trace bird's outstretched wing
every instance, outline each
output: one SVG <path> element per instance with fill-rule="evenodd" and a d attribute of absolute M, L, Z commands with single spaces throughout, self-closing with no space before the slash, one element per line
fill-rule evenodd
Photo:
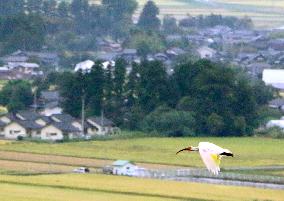
<path fill-rule="evenodd" d="M 223 157 L 219 154 L 223 153 L 224 149 L 218 146 L 211 143 L 206 142 L 202 142 L 200 143 L 199 144 L 199 152 L 202 159 L 208 170 L 212 173 L 216 175 L 220 172 L 220 167 L 221 157 Z"/>

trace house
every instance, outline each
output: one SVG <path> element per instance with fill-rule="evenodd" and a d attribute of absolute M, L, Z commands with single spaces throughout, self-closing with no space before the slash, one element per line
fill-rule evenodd
<path fill-rule="evenodd" d="M 121 58 L 122 58 L 129 63 L 130 63 L 136 60 L 137 58 L 138 60 L 137 50 L 135 49 L 124 49 L 121 54 Z"/>
<path fill-rule="evenodd" d="M 52 122 L 52 123 L 47 125 L 41 129 L 41 133 L 40 133 L 42 141 L 43 140 L 48 140 L 55 141 L 67 139 L 71 139 L 80 138 L 81 136 L 81 130 L 77 127 L 73 126 L 71 123 L 63 122 Z"/>
<path fill-rule="evenodd" d="M 14 114 L 10 113 L 4 116 L 0 117 L 0 133 L 1 137 L 8 139 L 18 139 L 19 136 L 32 138 L 34 139 L 49 140 L 56 141 L 54 140 L 72 139 L 81 137 L 81 125 L 74 118 L 69 115 L 64 114 L 62 115 L 54 115 L 57 117 L 50 117 L 44 116 L 32 111 L 21 111 Z"/>
<path fill-rule="evenodd" d="M 204 59 L 205 58 L 210 59 L 208 58 L 213 58 L 215 56 L 216 52 L 215 50 L 211 48 L 206 46 L 203 46 L 199 48 L 198 47 L 197 51 L 200 57 L 200 58 Z"/>
<path fill-rule="evenodd" d="M 44 72 L 40 71 L 40 67 L 39 65 L 35 63 L 19 62 L 9 62 L 8 64 L 8 68 L 15 71 L 23 74 L 32 75 L 42 75 L 43 73 Z"/>
<path fill-rule="evenodd" d="M 271 120 L 266 124 L 266 128 L 278 127 L 282 129 L 284 132 L 284 120 Z"/>
<path fill-rule="evenodd" d="M 166 51 L 167 56 L 172 59 L 172 58 L 176 57 L 180 55 L 182 55 L 186 53 L 187 52 L 182 49 L 177 47 L 172 47 L 174 48 L 171 48 L 167 50 Z"/>
<path fill-rule="evenodd" d="M 39 118 L 39 116 L 41 116 L 34 112 L 28 111 L 21 111 L 15 114 L 8 114 L 0 118 L 0 121 L 3 123 L 1 129 L 3 133 L 1 134 L 7 139 L 16 139 L 20 136 L 25 137 L 35 137 L 39 135 L 40 135 L 40 129 L 44 126 L 41 124 L 36 122 L 37 118 Z"/>
<path fill-rule="evenodd" d="M 167 55 L 163 53 L 158 53 L 154 55 L 154 57 L 156 60 L 164 62 L 168 60 L 169 59 Z"/>
<path fill-rule="evenodd" d="M 70 115 L 68 114 L 55 114 L 50 117 L 53 122 L 65 124 L 69 127 L 74 127 L 78 129 L 82 132 L 82 126 L 80 120 L 78 120 Z"/>
<path fill-rule="evenodd" d="M 248 65 L 245 67 L 249 74 L 253 77 L 261 77 L 262 73 L 264 69 L 270 69 L 272 66 L 270 64 L 262 62 L 261 63 L 255 62 L 257 63 L 252 63 Z"/>
<path fill-rule="evenodd" d="M 95 62 L 91 60 L 88 60 L 81 62 L 77 64 L 76 65 L 74 70 L 75 72 L 82 71 L 83 73 L 87 73 L 91 72 L 92 67 L 95 65 Z"/>
<path fill-rule="evenodd" d="M 26 52 L 26 55 L 29 56 L 30 59 L 35 59 L 42 65 L 54 66 L 57 67 L 59 63 L 59 57 L 57 53 L 55 52 L 50 52 L 45 51 L 41 52 Z"/>
<path fill-rule="evenodd" d="M 60 107 L 60 103 L 61 99 L 60 95 L 58 91 L 42 91 L 40 95 L 38 106 L 40 110 L 40 114 L 46 116 L 51 116 L 55 114 L 62 114 L 63 109 Z"/>
<path fill-rule="evenodd" d="M 284 113 L 284 99 L 282 98 L 276 98 L 278 99 L 271 100 L 268 104 L 269 107 L 272 108 L 279 109 L 283 111 Z"/>
<path fill-rule="evenodd" d="M 280 69 L 264 69 L 263 72 L 262 76 L 262 80 L 264 81 L 266 85 L 270 85 L 280 90 L 284 90 L 284 70 Z"/>
<path fill-rule="evenodd" d="M 116 161 L 112 164 L 113 168 L 113 174 L 116 175 L 134 176 L 135 176 L 137 167 L 135 164 L 129 161 L 125 160 L 118 160 Z"/>
<path fill-rule="evenodd" d="M 46 116 L 36 112 L 32 111 L 20 111 L 16 113 L 9 113 L 0 117 L 0 137 L 8 139 L 18 139 L 19 136 L 24 137 L 35 139 L 48 140 L 52 140 L 52 141 L 68 139 L 83 138 L 85 133 L 89 136 L 96 135 L 101 135 L 112 134 L 118 131 L 118 128 L 114 126 L 113 122 L 105 118 L 104 119 L 96 117 L 87 118 L 84 124 L 84 133 L 81 122 L 82 121 L 75 118 L 68 114 L 54 114 L 50 116 Z"/>
<path fill-rule="evenodd" d="M 9 55 L 2 57 L 1 59 L 4 63 L 15 62 L 23 62 L 25 63 L 29 61 L 30 60 L 37 60 L 41 65 L 45 65 L 58 66 L 59 61 L 59 57 L 57 53 L 53 52 L 31 52 L 18 50 L 18 51 L 15 52 Z"/>
<path fill-rule="evenodd" d="M 276 39 L 271 41 L 270 40 L 269 47 L 273 49 L 273 50 L 284 51 L 284 39 Z"/>
<path fill-rule="evenodd" d="M 12 62 L 27 62 L 29 60 L 29 56 L 25 53 L 19 50 L 15 52 L 10 55 L 5 56 L 1 58 L 1 62 L 2 61 L 7 64 L 7 63 Z"/>
<path fill-rule="evenodd" d="M 86 121 L 88 126 L 87 127 L 87 131 L 88 135 L 94 136 L 95 135 L 102 135 L 113 134 L 117 132 L 118 128 L 116 127 L 115 127 L 114 123 L 110 120 L 104 117 L 88 117 Z"/>

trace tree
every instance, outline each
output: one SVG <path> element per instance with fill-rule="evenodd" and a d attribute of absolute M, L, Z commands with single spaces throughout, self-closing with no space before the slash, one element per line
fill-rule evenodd
<path fill-rule="evenodd" d="M 45 0 L 43 3 L 42 9 L 45 15 L 48 16 L 54 16 L 56 12 L 57 2 L 56 0 Z"/>
<path fill-rule="evenodd" d="M 59 83 L 59 91 L 62 97 L 64 97 L 62 102 L 62 106 L 64 111 L 65 112 L 72 115 L 72 116 L 79 117 L 81 113 L 81 102 L 83 93 L 83 89 L 82 87 L 86 85 L 81 81 L 85 82 L 83 75 L 79 72 L 80 73 L 73 74 L 69 72 L 66 72 L 60 75 Z"/>
<path fill-rule="evenodd" d="M 24 13 L 24 7 L 25 3 L 24 0 L 0 0 L 0 16 L 11 16 L 20 14 Z"/>
<path fill-rule="evenodd" d="M 158 61 L 151 61 L 153 62 L 143 61 L 139 69 L 140 69 L 139 75 L 140 73 L 140 79 L 138 95 L 138 103 L 141 108 L 146 112 L 144 113 L 148 113 L 152 111 L 158 106 L 167 102 L 168 97 L 169 93 L 168 88 L 169 82 L 168 84 L 167 74 L 164 67 L 162 63 Z"/>
<path fill-rule="evenodd" d="M 90 6 L 88 0 L 73 0 L 70 6 L 72 16 L 73 15 L 75 22 L 76 27 L 75 27 L 77 32 L 80 33 L 85 33 L 89 31 L 90 29 L 90 21 L 91 19 L 89 18 L 90 10 Z"/>
<path fill-rule="evenodd" d="M 170 34 L 178 32 L 178 29 L 179 31 L 177 24 L 177 20 L 173 17 L 168 15 L 164 17 L 163 20 L 163 30 L 166 34 Z"/>
<path fill-rule="evenodd" d="M 159 9 L 154 2 L 155 1 L 148 1 L 144 7 L 142 12 L 139 18 L 138 25 L 140 27 L 145 30 L 151 30 L 156 31 L 160 29 L 161 22 L 159 18 L 157 17 L 159 14 Z"/>
<path fill-rule="evenodd" d="M 232 69 L 221 65 L 218 65 L 206 60 L 201 60 L 194 63 L 189 63 L 178 66 L 173 76 L 177 82 L 180 93 L 183 98 L 179 102 L 177 107 L 178 109 L 190 111 L 195 113 L 196 120 L 198 123 L 196 128 L 199 133 L 203 133 L 211 135 L 227 136 L 228 135 L 244 135 L 251 134 L 254 128 L 258 127 L 257 113 L 258 107 L 266 103 L 269 98 L 266 98 L 265 92 L 262 92 L 258 89 L 254 88 L 251 82 L 241 76 Z M 260 100 L 256 101 L 258 95 Z"/>
<path fill-rule="evenodd" d="M 102 66 L 102 64 L 98 62 L 97 61 L 95 65 L 92 69 L 91 73 L 87 74 L 87 85 L 86 89 L 87 97 L 87 103 L 86 101 L 87 107 L 87 111 L 89 115 L 100 115 L 103 108 L 103 104 L 104 86 L 104 72 Z"/>
<path fill-rule="evenodd" d="M 142 123 L 141 127 L 143 131 L 150 132 L 156 132 L 166 136 L 172 136 L 176 137 L 194 135 L 195 120 L 193 114 L 189 112 L 172 110 L 172 109 L 166 107 L 160 106 L 162 107 L 159 107 L 154 111 L 145 117 Z"/>
<path fill-rule="evenodd" d="M 110 33 L 116 38 L 118 38 L 125 37 L 128 33 L 132 23 L 132 16 L 137 8 L 138 4 L 135 0 L 122 0 L 124 1 L 118 0 L 102 0 L 102 5 L 103 5 L 105 9 L 106 15 L 108 19 L 105 23 L 108 23 Z"/>
<path fill-rule="evenodd" d="M 32 88 L 30 83 L 26 81 L 21 80 L 18 80 L 14 81 L 10 81 L 5 85 L 0 93 L 0 104 L 6 106 L 10 112 L 14 112 L 16 111 L 25 109 L 32 104 L 33 101 Z"/>
<path fill-rule="evenodd" d="M 109 13 L 109 15 L 113 22 L 122 20 L 126 15 L 129 18 L 131 18 L 134 12 L 137 8 L 138 4 L 135 0 L 123 0 L 125 1 L 117 0 L 102 0 L 102 5 L 106 7 L 106 8 Z"/>
<path fill-rule="evenodd" d="M 213 113 L 208 117 L 207 122 L 207 126 L 208 132 L 209 134 L 215 136 L 213 135 L 218 135 L 222 134 L 222 133 L 224 129 L 224 125 L 225 127 L 224 122 L 222 116 L 219 115 L 215 113 Z"/>
<path fill-rule="evenodd" d="M 43 13 L 43 0 L 27 0 L 26 4 L 26 8 L 29 14 L 39 14 Z"/>
<path fill-rule="evenodd" d="M 58 14 L 59 17 L 62 18 L 67 18 L 69 15 L 70 9 L 70 5 L 64 1 L 63 1 L 59 3 L 58 6 L 57 10 Z"/>
<path fill-rule="evenodd" d="M 22 14 L 11 17 L 4 18 L 4 21 L 1 26 L 0 30 L 0 34 L 2 42 L 4 42 L 5 51 L 10 52 L 15 51 L 19 49 L 28 50 L 39 50 L 43 46 L 45 37 L 44 23 L 42 18 L 37 15 L 30 15 Z"/>

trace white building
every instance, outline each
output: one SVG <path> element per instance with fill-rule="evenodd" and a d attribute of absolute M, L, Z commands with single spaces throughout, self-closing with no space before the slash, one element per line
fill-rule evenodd
<path fill-rule="evenodd" d="M 280 119 L 282 120 L 270 120 L 266 125 L 267 128 L 278 127 L 284 130 L 284 120 Z"/>
<path fill-rule="evenodd" d="M 116 175 L 135 176 L 136 175 L 136 171 L 137 167 L 135 164 L 130 162 L 131 161 L 123 160 L 118 160 L 116 161 L 112 164 L 113 168 L 113 174 Z"/>
<path fill-rule="evenodd" d="M 264 81 L 266 85 L 270 85 L 277 89 L 284 90 L 284 70 L 280 69 L 264 69 L 263 72 L 262 80 Z"/>
<path fill-rule="evenodd" d="M 76 65 L 74 70 L 75 72 L 82 71 L 83 73 L 87 73 L 91 71 L 92 68 L 95 64 L 95 62 L 91 60 L 88 60 L 81 62 L 77 64 Z"/>
<path fill-rule="evenodd" d="M 207 59 L 212 58 L 215 56 L 216 52 L 215 50 L 211 48 L 206 46 L 203 46 L 199 48 L 198 47 L 197 51 L 199 55 L 202 59 L 206 59 L 207 57 Z"/>

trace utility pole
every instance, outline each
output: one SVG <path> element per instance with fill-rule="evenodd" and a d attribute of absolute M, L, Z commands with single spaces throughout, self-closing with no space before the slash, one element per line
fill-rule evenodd
<path fill-rule="evenodd" d="M 84 136 L 84 132 L 85 128 L 84 126 L 85 120 L 85 92 L 83 88 L 82 93 L 83 91 L 82 97 L 82 101 L 81 116 L 81 122 L 82 132 L 82 136 Z"/>

